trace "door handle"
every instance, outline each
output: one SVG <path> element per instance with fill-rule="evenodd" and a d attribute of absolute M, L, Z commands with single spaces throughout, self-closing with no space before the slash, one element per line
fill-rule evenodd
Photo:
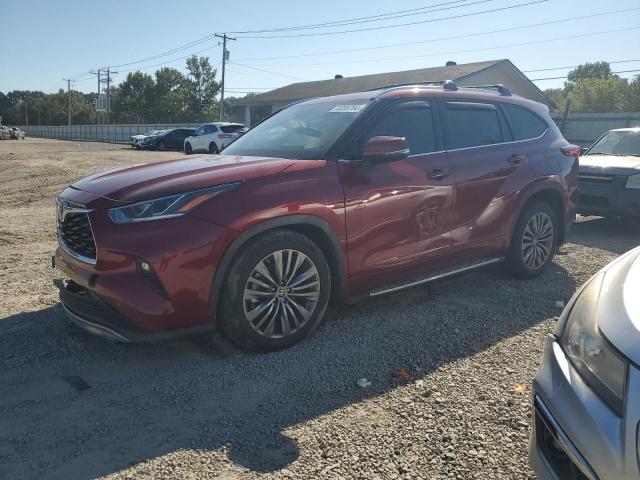
<path fill-rule="evenodd" d="M 428 173 L 428 178 L 434 180 L 441 180 L 449 176 L 451 172 L 447 169 L 443 169 L 437 168 Z"/>
<path fill-rule="evenodd" d="M 508 162 L 512 164 L 521 164 L 526 162 L 526 156 L 517 154 L 513 154 L 508 158 Z"/>

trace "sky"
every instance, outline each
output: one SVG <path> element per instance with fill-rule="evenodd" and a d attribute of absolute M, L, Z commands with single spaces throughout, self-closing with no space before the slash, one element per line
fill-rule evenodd
<path fill-rule="evenodd" d="M 208 57 L 215 67 L 220 66 L 222 50 L 213 34 L 303 26 L 378 15 L 401 11 L 396 18 L 336 27 L 266 33 L 229 33 L 238 39 L 227 44 L 230 55 L 226 78 L 227 96 L 242 96 L 246 92 L 260 92 L 300 81 L 330 79 L 335 75 L 352 76 L 439 66 L 451 60 L 461 63 L 508 58 L 542 89 L 561 86 L 565 79 L 535 80 L 566 75 L 570 69 L 543 70 L 602 60 L 619 63 L 611 65 L 614 71 L 637 70 L 619 75 L 628 78 L 640 73 L 640 0 L 618 0 L 607 2 L 595 0 L 406 0 L 399 2 L 377 0 L 357 1 L 245 0 L 237 2 L 180 2 L 176 0 L 97 1 L 89 0 L 22 0 L 6 3 L 0 22 L 0 43 L 6 47 L 0 58 L 0 91 L 7 92 L 14 89 L 53 92 L 66 87 L 66 78 L 74 79 L 73 88 L 85 92 L 96 91 L 97 81 L 89 70 L 113 65 L 115 83 L 122 81 L 130 70 L 138 69 L 151 74 L 163 65 L 185 70 L 185 57 L 193 53 Z M 367 31 L 322 35 L 310 34 L 367 28 Z M 159 55 L 202 39 L 201 43 L 166 55 Z M 630 9 L 635 10 L 596 16 L 602 13 Z"/>

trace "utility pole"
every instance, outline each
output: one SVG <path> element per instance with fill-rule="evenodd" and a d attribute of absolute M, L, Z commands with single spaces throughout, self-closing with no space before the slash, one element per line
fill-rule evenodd
<path fill-rule="evenodd" d="M 221 92 L 219 112 L 219 120 L 223 122 L 224 116 L 224 100 L 225 78 L 225 67 L 226 63 L 229 59 L 229 53 L 226 47 L 227 40 L 237 41 L 237 39 L 233 37 L 228 37 L 225 32 L 223 35 L 215 34 L 216 37 L 223 39 L 222 45 L 223 45 L 222 63 L 221 84 Z"/>
<path fill-rule="evenodd" d="M 68 125 L 70 128 L 71 124 L 71 116 L 72 118 L 71 109 L 71 94 L 70 85 L 72 81 L 73 80 L 68 79 L 64 79 L 62 80 L 67 81 L 68 85 Z"/>
<path fill-rule="evenodd" d="M 108 67 L 107 69 L 107 73 L 106 86 L 107 90 L 106 91 L 106 107 L 107 119 L 107 123 L 109 122 L 110 102 L 110 71 Z"/>

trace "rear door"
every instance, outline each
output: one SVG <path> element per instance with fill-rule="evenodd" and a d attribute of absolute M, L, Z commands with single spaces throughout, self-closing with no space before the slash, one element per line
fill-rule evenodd
<path fill-rule="evenodd" d="M 358 142 L 355 156 L 357 160 L 364 145 L 371 137 L 384 135 L 404 137 L 408 141 L 411 154 L 406 159 L 385 163 L 363 164 L 356 168 L 349 167 L 348 161 L 342 164 L 341 175 L 345 192 L 350 276 L 355 277 L 371 277 L 372 284 L 392 282 L 414 272 L 423 271 L 430 260 L 448 255 L 450 247 L 450 220 L 453 198 L 451 167 L 443 148 L 437 113 L 428 101 L 410 101 L 396 104 L 384 111 Z"/>
<path fill-rule="evenodd" d="M 531 178 L 526 152 L 514 141 L 500 109 L 494 103 L 472 100 L 462 101 L 440 101 L 440 106 L 445 134 L 447 154 L 455 173 L 455 203 L 452 219 L 452 251 L 471 258 L 504 252 L 509 243 L 511 216 L 518 190 Z"/>

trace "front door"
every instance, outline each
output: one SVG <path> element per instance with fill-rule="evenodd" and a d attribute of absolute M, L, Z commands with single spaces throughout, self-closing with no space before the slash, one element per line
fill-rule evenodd
<path fill-rule="evenodd" d="M 372 285 L 394 281 L 412 272 L 418 273 L 449 253 L 451 216 L 453 201 L 453 172 L 443 147 L 437 112 L 428 101 L 409 101 L 389 106 L 359 141 L 353 155 L 357 161 L 363 146 L 371 137 L 383 135 L 405 137 L 411 152 L 408 158 L 387 163 L 370 164 L 366 162 L 354 167 L 353 162 L 345 161 L 341 163 L 340 172 L 345 194 L 349 271 L 351 277 L 369 277 Z"/>

